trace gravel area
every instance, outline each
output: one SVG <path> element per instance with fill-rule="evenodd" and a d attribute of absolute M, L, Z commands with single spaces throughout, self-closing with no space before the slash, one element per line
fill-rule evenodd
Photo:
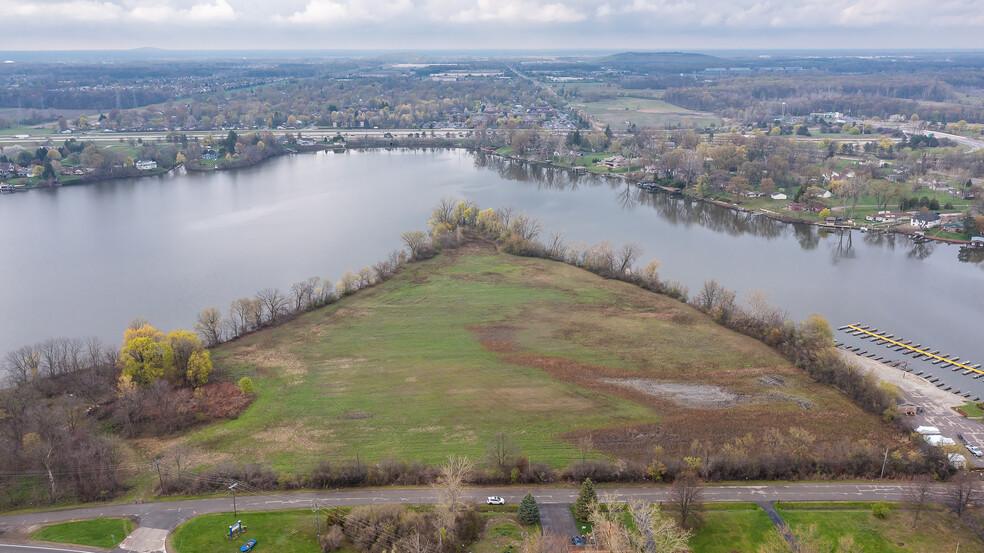
<path fill-rule="evenodd" d="M 603 379 L 604 382 L 634 389 L 647 394 L 668 399 L 684 407 L 693 407 L 709 409 L 721 409 L 731 407 L 736 403 L 742 400 L 743 396 L 733 393 L 722 387 L 711 385 L 698 385 L 662 382 L 649 379 L 634 379 L 620 378 L 618 379 Z"/>

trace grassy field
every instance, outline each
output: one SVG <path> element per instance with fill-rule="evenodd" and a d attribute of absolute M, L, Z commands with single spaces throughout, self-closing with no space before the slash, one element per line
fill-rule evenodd
<path fill-rule="evenodd" d="M 257 539 L 257 544 L 253 550 L 259 552 L 296 553 L 320 553 L 313 515 L 310 510 L 293 510 L 289 511 L 240 513 L 236 518 L 231 512 L 198 516 L 178 527 L 172 535 L 170 545 L 176 553 L 207 553 L 223 551 L 236 551 L 247 539 Z M 228 527 L 237 521 L 241 520 L 248 530 L 235 540 L 227 539 Z"/>
<path fill-rule="evenodd" d="M 133 531 L 134 526 L 131 520 L 120 518 L 104 518 L 69 522 L 46 526 L 32 533 L 30 538 L 33 540 L 72 544 L 110 549 L 116 546 L 129 534 Z"/>
<path fill-rule="evenodd" d="M 719 126 L 723 124 L 722 120 L 713 114 L 693 111 L 656 99 L 629 97 L 619 97 L 572 105 L 581 109 L 594 119 L 609 125 L 615 130 L 624 130 L 627 122 L 636 124 L 638 128 L 675 126 L 689 121 L 692 126 L 705 127 L 715 124 Z"/>
<path fill-rule="evenodd" d="M 725 504 L 720 506 L 712 505 L 715 509 L 706 511 L 703 516 L 703 523 L 693 535 L 689 544 L 694 553 L 730 553 L 734 551 L 747 552 L 754 552 L 759 544 L 764 542 L 774 526 L 766 513 L 754 504 Z"/>
<path fill-rule="evenodd" d="M 473 247 L 467 251 L 415 264 L 392 280 L 280 326 L 259 332 L 212 350 L 217 370 L 227 378 L 252 377 L 259 397 L 238 419 L 207 426 L 187 435 L 139 442 L 146 455 L 156 455 L 181 442 L 190 446 L 190 463 L 202 466 L 227 461 L 262 461 L 292 472 L 305 470 L 321 461 L 375 461 L 388 457 L 439 464 L 450 452 L 480 459 L 494 434 L 505 431 L 531 460 L 564 467 L 582 456 L 612 456 L 648 462 L 656 440 L 671 455 L 683 455 L 696 435 L 718 445 L 755 429 L 802 427 L 817 437 L 817 448 L 835 438 L 893 444 L 894 437 L 881 423 L 829 388 L 816 384 L 766 346 L 724 329 L 687 305 L 556 262 L 511 256 Z M 683 401 L 651 389 L 668 384 L 683 385 L 694 395 Z M 710 399 L 722 391 L 736 395 L 729 405 L 714 404 Z"/>
<path fill-rule="evenodd" d="M 958 543 L 960 553 L 984 552 L 984 544 L 966 525 L 959 523 L 952 512 L 941 510 L 924 511 L 920 516 L 918 527 L 913 526 L 913 513 L 905 511 L 893 511 L 883 519 L 875 518 L 869 509 L 827 511 L 821 510 L 788 510 L 784 507 L 781 511 L 782 518 L 792 527 L 816 525 L 819 534 L 835 544 L 839 536 L 853 535 L 857 549 L 870 553 L 933 553 L 947 551 L 955 551 Z"/>

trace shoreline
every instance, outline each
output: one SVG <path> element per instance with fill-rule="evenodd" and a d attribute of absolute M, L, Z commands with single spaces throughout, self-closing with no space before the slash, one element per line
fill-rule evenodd
<path fill-rule="evenodd" d="M 386 145 L 370 140 L 368 144 L 360 144 L 358 139 L 348 141 L 341 145 L 331 143 L 300 146 L 294 151 L 286 151 L 242 165 L 206 168 L 200 167 L 191 167 L 186 163 L 176 165 L 166 171 L 141 174 L 102 177 L 90 180 L 82 179 L 76 182 L 51 186 L 35 185 L 17 187 L 13 192 L 22 192 L 35 189 L 82 185 L 125 178 L 139 178 L 165 175 L 183 166 L 186 171 L 205 173 L 249 168 L 259 166 L 268 160 L 294 154 L 324 151 L 385 149 L 398 147 L 412 149 L 437 147 L 455 149 L 460 149 L 497 156 L 508 160 L 570 171 L 574 170 L 572 166 L 561 165 L 548 161 L 539 161 L 497 152 L 493 149 L 457 144 L 426 144 L 404 145 L 397 142 L 395 137 Z M 687 193 L 685 189 L 680 189 L 675 193 L 667 191 L 664 187 L 648 188 L 642 187 L 642 182 L 629 177 L 625 174 L 596 173 L 589 174 L 622 180 L 648 192 L 678 195 L 689 199 L 708 203 L 735 211 L 759 215 L 787 224 L 804 224 L 831 231 L 859 230 L 867 228 L 867 232 L 872 232 L 896 234 L 919 240 L 932 241 L 964 247 L 980 247 L 971 241 L 922 235 L 893 227 L 881 228 L 870 228 L 854 225 L 842 225 L 799 219 L 766 210 L 750 209 L 734 203 L 713 198 L 700 198 Z M 440 142 L 448 139 L 436 139 Z"/>

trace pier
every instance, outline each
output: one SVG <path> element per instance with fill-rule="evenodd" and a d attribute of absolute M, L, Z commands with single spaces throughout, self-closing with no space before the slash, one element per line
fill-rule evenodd
<path fill-rule="evenodd" d="M 949 354 L 940 354 L 940 350 L 930 351 L 929 346 L 925 347 L 919 343 L 914 344 L 911 340 L 905 341 L 900 338 L 896 339 L 890 338 L 895 334 L 888 334 L 859 323 L 840 326 L 838 330 L 866 339 L 871 339 L 876 344 L 883 344 L 887 347 L 916 359 L 930 360 L 932 364 L 951 368 L 954 372 L 963 370 L 962 375 L 974 374 L 974 378 L 980 378 L 984 373 L 980 364 L 971 364 L 967 362 L 959 362 L 960 357 L 953 357 Z M 855 353 L 861 348 L 854 348 Z M 865 350 L 862 355 L 869 354 Z"/>

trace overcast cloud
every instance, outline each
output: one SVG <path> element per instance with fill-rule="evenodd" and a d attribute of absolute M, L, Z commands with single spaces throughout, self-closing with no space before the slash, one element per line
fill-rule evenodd
<path fill-rule="evenodd" d="M 829 48 L 927 48 L 960 49 L 984 47 L 984 0 L 413 0 L 75 0 L 0 0 L 4 23 L 0 50 L 133 48 L 147 46 L 171 49 L 227 48 L 326 49 L 538 48 L 571 49 Z"/>

